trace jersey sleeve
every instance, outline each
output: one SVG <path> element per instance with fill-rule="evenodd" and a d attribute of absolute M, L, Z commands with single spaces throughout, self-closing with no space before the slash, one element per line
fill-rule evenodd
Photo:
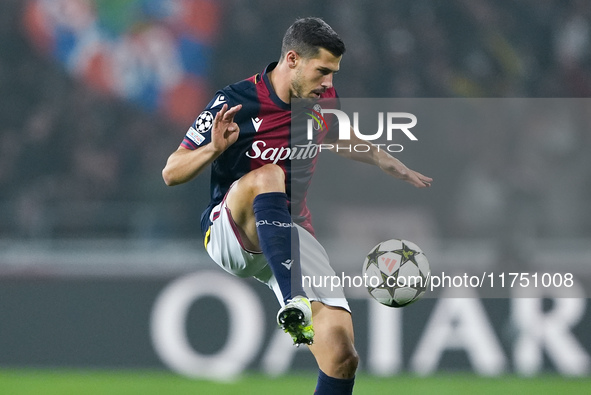
<path fill-rule="evenodd" d="M 196 119 L 190 127 L 180 145 L 182 147 L 190 150 L 194 150 L 211 142 L 211 131 L 216 114 L 221 110 L 224 104 L 228 104 L 230 108 L 232 105 L 224 91 L 218 91 L 214 97 Z"/>

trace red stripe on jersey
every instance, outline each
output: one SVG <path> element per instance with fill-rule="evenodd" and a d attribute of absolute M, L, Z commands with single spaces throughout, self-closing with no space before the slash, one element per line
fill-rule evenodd
<path fill-rule="evenodd" d="M 280 100 L 270 86 L 267 74 L 253 76 L 249 80 L 255 83 L 256 91 L 260 105 L 258 120 L 252 122 L 260 122 L 252 144 L 257 144 L 262 152 L 259 157 L 251 159 L 250 164 L 251 171 L 269 163 L 273 162 L 282 168 L 286 176 L 286 189 L 291 193 L 289 197 L 298 207 L 292 206 L 292 214 L 300 218 L 299 224 L 314 235 L 314 231 L 311 222 L 311 215 L 306 204 L 306 195 L 317 160 L 316 156 L 312 161 L 312 166 L 309 176 L 303 180 L 287 179 L 290 175 L 287 167 L 290 159 L 280 157 L 281 154 L 286 154 L 291 151 L 290 143 L 291 139 L 290 133 L 291 129 L 291 107 Z M 323 94 L 321 98 L 336 98 L 336 93 L 332 87 Z M 289 182 L 292 188 L 302 188 L 294 193 L 294 189 L 289 190 Z M 298 165 L 293 160 L 290 165 L 292 169 Z M 321 134 L 322 138 L 328 130 L 323 130 Z M 256 83 L 259 78 L 262 83 Z M 292 197 L 299 201 L 294 202 Z"/>
<path fill-rule="evenodd" d="M 180 145 L 185 148 L 190 150 L 194 150 L 198 148 L 191 140 L 185 137 L 183 141 L 182 141 Z"/>

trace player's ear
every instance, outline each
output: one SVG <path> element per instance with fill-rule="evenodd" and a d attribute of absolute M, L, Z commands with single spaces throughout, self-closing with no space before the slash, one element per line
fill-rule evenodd
<path fill-rule="evenodd" d="M 286 61 L 289 68 L 295 68 L 300 59 L 300 57 L 295 50 L 289 50 L 285 57 L 285 61 Z"/>

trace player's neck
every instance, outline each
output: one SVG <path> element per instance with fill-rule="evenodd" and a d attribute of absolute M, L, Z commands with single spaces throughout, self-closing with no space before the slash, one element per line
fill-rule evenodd
<path fill-rule="evenodd" d="M 276 95 L 284 102 L 288 104 L 291 103 L 290 82 L 290 69 L 285 65 L 287 64 L 283 62 L 278 64 L 269 74 L 269 80 L 274 90 Z"/>

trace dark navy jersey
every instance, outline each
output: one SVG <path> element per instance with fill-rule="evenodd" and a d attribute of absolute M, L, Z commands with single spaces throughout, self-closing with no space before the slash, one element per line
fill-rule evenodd
<path fill-rule="evenodd" d="M 283 102 L 275 93 L 268 78 L 268 73 L 276 67 L 277 63 L 272 63 L 261 73 L 240 82 L 228 86 L 217 92 L 204 111 L 199 115 L 181 143 L 182 147 L 193 150 L 210 143 L 213 121 L 218 111 L 226 104 L 231 107 L 242 103 L 242 109 L 235 115 L 234 120 L 240 127 L 239 138 L 211 164 L 211 201 L 201 217 L 201 232 L 205 233 L 210 225 L 209 217 L 212 208 L 221 202 L 232 183 L 251 171 L 271 162 L 284 169 L 286 176 L 286 189 L 289 199 L 289 205 L 293 220 L 313 234 L 310 213 L 306 204 L 306 196 L 316 164 L 320 144 L 326 133 L 316 133 L 313 140 L 308 140 L 305 130 L 291 131 L 292 110 L 290 105 Z M 331 87 L 320 97 L 325 98 L 336 98 L 336 91 Z"/>

